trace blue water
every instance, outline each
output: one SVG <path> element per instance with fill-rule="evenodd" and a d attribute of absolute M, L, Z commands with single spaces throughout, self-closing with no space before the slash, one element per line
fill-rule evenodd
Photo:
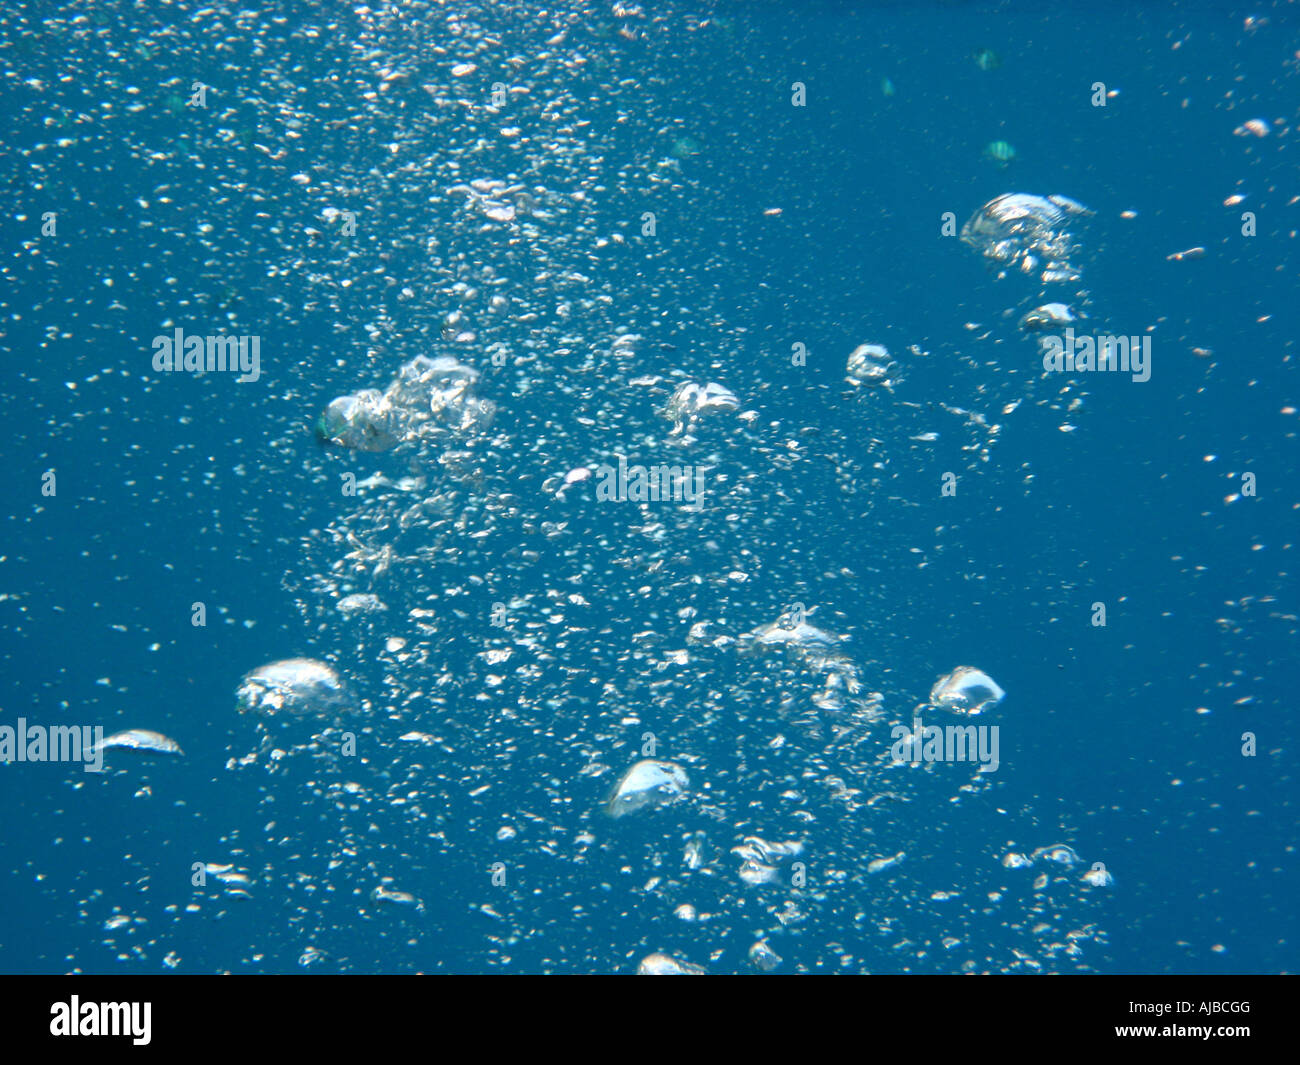
<path fill-rule="evenodd" d="M 64 762 L 0 766 L 0 968 L 9 972 L 418 971 L 631 972 L 654 951 L 715 972 L 747 971 L 750 944 L 768 941 L 788 971 L 1294 972 L 1295 968 L 1296 368 L 1296 137 L 1300 23 L 1290 5 L 667 4 L 619 17 L 605 5 L 423 6 L 381 16 L 300 7 L 80 11 L 55 5 L 0 15 L 5 130 L 2 316 L 5 527 L 0 543 L 1 721 L 154 729 L 180 742 L 185 756 L 114 751 L 101 775 Z M 386 385 L 416 355 L 455 356 L 498 410 L 492 426 L 371 454 L 321 444 L 311 427 L 333 397 Z M 234 694 L 250 669 L 297 655 L 329 662 L 366 705 L 357 760 L 320 755 L 324 723 L 302 722 L 282 767 L 232 765 L 266 738 Z M 957 665 L 984 669 L 1008 694 L 983 722 L 1003 730 L 999 770 L 885 768 L 889 732 Z M 1011 192 L 1066 195 L 1094 212 L 1071 226 L 1083 281 L 1054 288 L 1015 270 L 1001 279 L 974 247 L 940 228 Z M 1083 310 L 1089 329 L 1152 336 L 1152 378 L 1046 373 L 1019 315 L 1054 297 Z M 552 479 L 614 456 L 709 465 L 711 507 L 596 502 L 591 479 L 557 496 Z M 816 706 L 827 675 L 807 659 L 693 640 L 692 624 L 735 641 L 799 601 L 834 635 L 864 690 L 837 709 Z M 175 329 L 260 336 L 261 378 L 155 372 L 150 341 Z M 686 802 L 614 821 L 601 808 L 649 732 L 692 776 Z M 721 382 L 755 418 L 715 414 L 683 445 L 658 411 L 685 380 Z M 731 849 L 750 836 L 802 843 L 808 884 L 743 882 Z M 860 343 L 886 344 L 900 372 L 892 389 L 847 386 L 845 359 Z M 1081 865 L 1008 870 L 1004 855 L 1069 844 Z M 341 495 L 345 474 L 425 478 L 420 488 Z M 193 880 L 195 862 L 247 871 L 248 893 Z M 452 188 L 478 180 L 516 215 L 501 221 Z M 386 573 L 342 561 L 360 543 L 392 552 Z M 348 620 L 336 601 L 372 591 L 389 609 Z M 423 909 L 375 903 L 369 893 L 388 876 Z M 490 623 L 492 603 L 517 601 L 507 636 Z M 346 238 L 324 209 L 355 210 L 358 233 Z M 683 864 L 684 839 L 707 838 L 702 868 Z M 1095 861 L 1115 878 L 1107 889 L 1080 881 Z M 983 155 L 999 139 L 1016 149 L 1005 168 Z M 512 89 L 500 113 L 486 106 L 495 82 Z M 210 86 L 206 107 L 185 106 L 194 81 Z M 1092 107 L 1094 81 L 1118 94 Z"/>

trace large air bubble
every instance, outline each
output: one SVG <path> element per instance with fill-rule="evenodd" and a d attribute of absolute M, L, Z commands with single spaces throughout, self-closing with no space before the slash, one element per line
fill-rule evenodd
<path fill-rule="evenodd" d="M 986 204 L 965 223 L 961 232 L 961 239 L 1000 267 L 1015 269 L 1038 278 L 1044 283 L 1079 281 L 1082 273 L 1077 263 L 1078 246 L 1073 233 L 1074 220 L 1094 213 L 1070 198 L 1058 195 L 1042 196 L 1019 193 L 1001 195 Z"/>

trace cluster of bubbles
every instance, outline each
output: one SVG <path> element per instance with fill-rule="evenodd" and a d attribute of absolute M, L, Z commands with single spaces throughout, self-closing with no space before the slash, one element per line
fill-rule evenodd
<path fill-rule="evenodd" d="M 964 223 L 960 239 L 981 254 L 994 267 L 1000 279 L 1015 271 L 1033 280 L 1038 292 L 1029 308 L 1018 319 L 1019 328 L 1027 335 L 1038 335 L 1042 352 L 1041 334 L 1049 333 L 1058 335 L 1087 316 L 1082 308 L 1092 301 L 1083 283 L 1082 248 L 1077 236 L 1078 223 L 1095 213 L 1071 198 L 1057 194 L 1045 196 L 1015 193 L 995 197 Z"/>
<path fill-rule="evenodd" d="M 398 376 L 383 393 L 368 388 L 333 400 L 321 416 L 316 429 L 322 440 L 365 451 L 385 451 L 415 437 L 441 432 L 465 432 L 489 426 L 495 413 L 495 405 L 474 395 L 479 372 L 453 358 L 419 356 L 402 366 Z"/>
<path fill-rule="evenodd" d="M 939 678 L 916 711 L 905 689 L 870 691 L 863 677 L 881 667 L 811 615 L 830 608 L 778 605 L 789 585 L 766 586 L 771 557 L 790 552 L 806 586 L 829 598 L 846 576 L 829 568 L 836 544 L 789 537 L 785 517 L 817 508 L 821 486 L 801 473 L 808 458 L 724 384 L 692 377 L 667 387 L 673 369 L 647 356 L 638 339 L 619 333 L 588 356 L 626 387 L 611 392 L 552 378 L 550 394 L 519 384 L 490 403 L 478 397 L 479 379 L 446 358 L 419 359 L 362 409 L 355 396 L 332 402 L 318 433 L 336 446 L 323 460 L 342 472 L 364 452 L 389 456 L 324 531 L 302 545 L 306 574 L 288 582 L 331 656 L 382 709 L 361 731 L 363 755 L 331 766 L 351 786 L 315 782 L 321 756 L 339 740 L 324 728 L 301 747 L 312 785 L 352 830 L 330 840 L 327 880 L 359 883 L 351 903 L 362 916 L 388 911 L 419 966 L 441 965 L 434 934 L 467 908 L 486 923 L 477 965 L 559 971 L 624 969 L 647 973 L 798 970 L 1019 971 L 1085 969 L 1106 944 L 1089 891 L 1110 880 L 1011 878 L 1000 838 L 959 845 L 949 809 L 955 798 L 977 806 L 995 785 L 969 765 L 899 765 L 889 756 L 888 724 L 914 714 L 991 717 L 1006 694 L 988 674 L 964 665 Z M 715 471 L 706 508 L 598 505 L 587 472 L 614 453 L 666 449 Z M 902 382 L 883 345 L 859 345 L 847 359 L 850 384 Z M 1065 244 L 1042 223 L 999 233 L 1000 254 L 1024 263 L 1030 247 Z M 313 965 L 356 918 L 346 910 L 314 921 Z M 907 439 L 907 418 L 877 404 L 870 412 Z M 431 876 L 432 854 L 441 870 L 438 903 L 416 886 Z M 838 457 L 851 443 L 832 434 L 820 455 Z M 566 395 L 581 400 L 571 423 L 556 412 Z M 655 416 L 672 424 L 667 438 L 656 435 Z"/>
<path fill-rule="evenodd" d="M 98 49 L 114 28 L 97 19 L 55 20 L 85 104 L 54 106 L 49 122 L 123 145 L 157 191 L 114 220 L 120 239 L 156 224 L 160 255 L 118 278 L 118 288 L 166 288 L 175 248 L 208 266 L 192 306 L 243 334 L 270 320 L 308 348 L 259 413 L 279 430 L 255 446 L 268 480 L 301 475 L 331 513 L 303 538 L 283 585 L 301 617 L 300 655 L 251 668 L 235 694 L 241 732 L 226 765 L 250 804 L 203 867 L 214 882 L 192 908 L 224 916 L 234 896 L 255 915 L 206 948 L 213 967 L 431 971 L 1021 971 L 1086 969 L 1105 955 L 1091 882 L 1024 883 L 999 858 L 1010 847 L 1033 851 L 1062 828 L 1031 809 L 994 838 L 982 827 L 995 783 L 969 765 L 894 765 L 888 735 L 949 661 L 894 670 L 875 651 L 901 605 L 874 592 L 878 572 L 914 564 L 909 543 L 889 530 L 915 470 L 932 468 L 937 445 L 960 474 L 983 467 L 1021 387 L 956 354 L 942 395 L 921 390 L 925 351 L 843 337 L 845 391 L 812 390 L 717 347 L 746 328 L 719 240 L 697 240 L 693 225 L 729 214 L 704 172 L 708 153 L 653 90 L 726 26 L 693 16 L 646 18 L 639 8 L 493 3 L 387 5 L 264 23 L 218 3 L 146 43 L 230 86 L 180 132 L 156 129 L 121 106 L 124 73 Z M 1074 201 L 1014 194 L 992 201 L 962 233 L 995 266 L 1070 285 L 1079 275 Z M 597 502 L 588 472 L 619 457 L 692 464 L 708 471 L 704 507 Z M 986 674 L 960 670 L 938 685 L 925 713 L 992 714 L 1003 693 Z M 23 154 L 53 198 L 73 200 L 54 136 Z M 158 212 L 200 175 L 217 226 Z M 117 319 L 105 304 L 60 308 L 53 297 L 31 316 Z M 647 205 L 678 223 L 642 240 L 639 214 Z M 613 39 L 657 41 L 648 53 L 610 48 Z M 284 515 L 249 508 L 259 528 Z M 814 405 L 796 416 L 786 391 Z"/>

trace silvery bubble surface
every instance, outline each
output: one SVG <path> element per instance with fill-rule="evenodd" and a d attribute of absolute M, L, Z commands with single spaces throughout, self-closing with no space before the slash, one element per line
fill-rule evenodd
<path fill-rule="evenodd" d="M 239 710 L 258 715 L 330 716 L 355 710 L 355 705 L 346 685 L 333 668 L 325 663 L 308 659 L 291 659 L 270 663 L 251 671 L 244 678 L 235 695 Z"/>
<path fill-rule="evenodd" d="M 656 953 L 647 956 L 638 963 L 637 975 L 702 975 L 708 971 L 702 966 L 667 955 L 660 953 Z"/>
<path fill-rule="evenodd" d="M 1078 320 L 1078 316 L 1068 305 L 1061 303 L 1049 303 L 1035 308 L 1025 313 L 1020 320 L 1020 327 L 1026 331 L 1041 331 L 1054 329 L 1061 330 Z"/>
<path fill-rule="evenodd" d="M 644 809 L 666 806 L 684 797 L 689 790 L 689 781 L 686 773 L 681 767 L 672 763 L 652 760 L 642 760 L 631 767 L 620 780 L 609 802 L 608 810 L 612 817 L 623 817 Z"/>
<path fill-rule="evenodd" d="M 1005 693 L 992 678 L 980 670 L 966 666 L 961 666 L 939 679 L 932 688 L 929 697 L 931 705 L 961 714 L 976 715 L 997 705 L 1005 697 Z"/>
<path fill-rule="evenodd" d="M 1044 282 L 1078 281 L 1082 278 L 1078 261 L 1079 245 L 1074 233 L 1079 219 L 1094 213 L 1080 203 L 1061 195 L 1040 196 L 1022 193 L 1009 193 L 995 198 L 970 217 L 962 228 L 961 239 L 994 263 L 1037 276 Z"/>
<path fill-rule="evenodd" d="M 848 382 L 853 385 L 882 386 L 887 388 L 891 386 L 891 377 L 896 374 L 896 367 L 886 347 L 878 344 L 862 344 L 855 348 L 848 357 L 846 368 Z"/>
<path fill-rule="evenodd" d="M 690 428 L 698 419 L 721 412 L 733 411 L 739 408 L 740 404 L 736 396 L 723 386 L 713 382 L 702 384 L 695 382 L 687 382 L 675 390 L 663 411 L 663 416 L 674 424 L 674 432 L 679 433 Z"/>
<path fill-rule="evenodd" d="M 97 745 L 100 750 L 119 748 L 157 753 L 180 755 L 184 753 L 176 741 L 156 731 L 147 729 L 130 729 L 107 736 Z"/>

